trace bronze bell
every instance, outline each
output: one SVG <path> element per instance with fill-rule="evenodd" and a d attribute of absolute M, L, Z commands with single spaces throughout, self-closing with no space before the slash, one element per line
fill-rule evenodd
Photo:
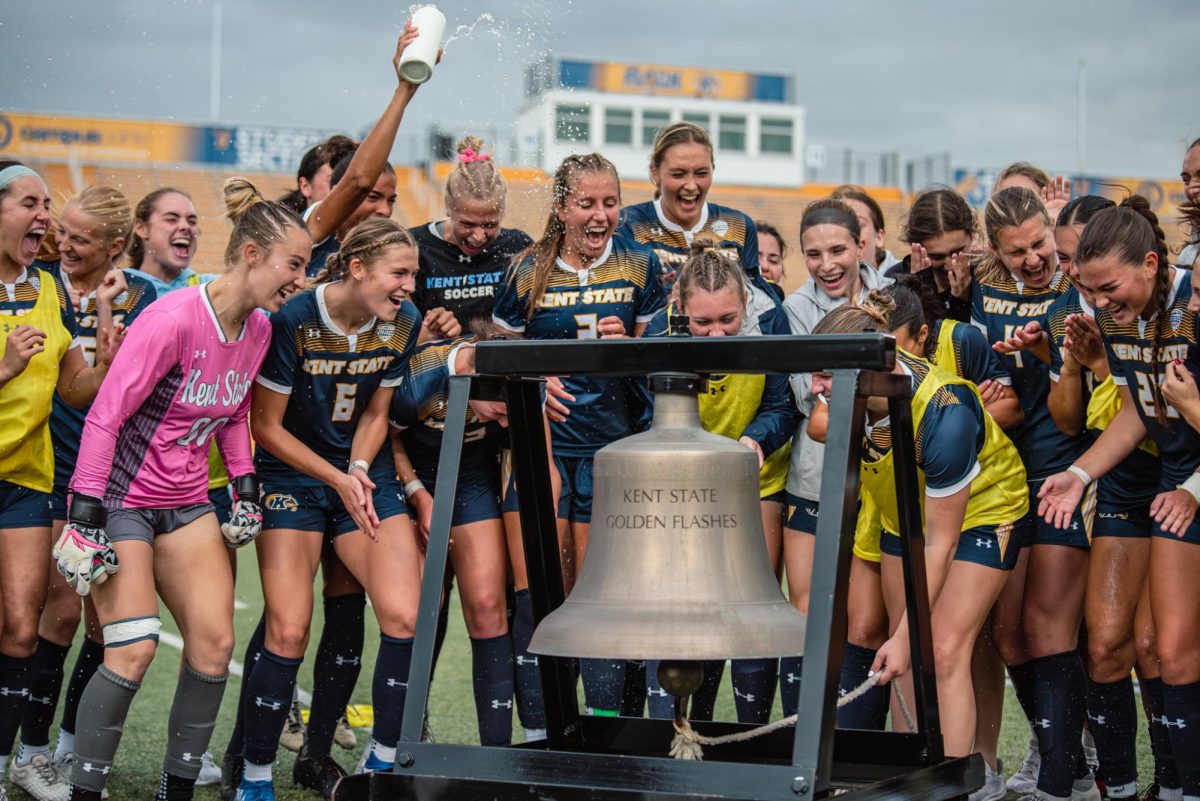
<path fill-rule="evenodd" d="M 806 619 L 786 601 L 770 564 L 761 523 L 758 461 L 753 452 L 735 441 L 703 430 L 696 396 L 704 387 L 704 379 L 694 374 L 652 374 L 655 408 L 652 429 L 605 446 L 595 456 L 592 524 L 582 572 L 566 602 L 540 623 L 529 646 L 532 653 L 586 658 L 700 660 L 802 655 Z"/>

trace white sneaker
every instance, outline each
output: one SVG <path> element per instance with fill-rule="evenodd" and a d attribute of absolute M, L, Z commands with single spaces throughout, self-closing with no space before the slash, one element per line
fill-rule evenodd
<path fill-rule="evenodd" d="M 1095 780 L 1094 776 L 1090 774 L 1085 777 L 1081 778 L 1074 781 L 1071 794 L 1071 801 L 1101 801 L 1101 795 Z"/>
<path fill-rule="evenodd" d="M 1003 764 L 998 758 L 995 772 L 985 764 L 985 781 L 982 787 L 969 795 L 968 801 L 1002 801 L 1007 793 L 1003 772 Z"/>
<path fill-rule="evenodd" d="M 61 778 L 61 779 L 69 785 L 74 761 L 74 754 L 72 750 L 60 753 L 56 752 L 50 761 Z M 109 794 L 106 787 L 101 793 L 101 799 L 107 799 Z M 1 796 L 0 801 L 5 801 Z"/>
<path fill-rule="evenodd" d="M 279 742 L 280 746 L 290 751 L 298 753 L 304 745 L 305 727 L 301 713 L 301 707 L 299 701 L 293 700 L 289 712 L 288 718 L 280 737 Z"/>
<path fill-rule="evenodd" d="M 1019 770 L 1009 778 L 1006 785 L 1009 792 L 1031 794 L 1036 792 L 1037 780 L 1040 769 L 1040 754 L 1036 737 L 1031 737 L 1027 754 Z"/>
<path fill-rule="evenodd" d="M 344 714 L 338 721 L 334 736 L 334 742 L 340 747 L 347 750 L 353 750 L 357 745 L 357 738 L 355 733 L 348 723 L 347 717 Z"/>
<path fill-rule="evenodd" d="M 68 781 L 58 773 L 47 754 L 34 754 L 28 765 L 20 765 L 14 762 L 10 766 L 9 773 L 14 784 L 39 801 L 69 801 L 70 789 Z"/>
<path fill-rule="evenodd" d="M 215 762 L 211 752 L 206 751 L 202 755 L 201 768 L 195 784 L 197 786 L 215 785 L 220 783 L 221 779 L 221 769 Z"/>

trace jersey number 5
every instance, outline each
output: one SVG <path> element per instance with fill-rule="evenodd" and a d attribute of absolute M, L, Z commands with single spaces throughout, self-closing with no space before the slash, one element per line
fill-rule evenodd
<path fill-rule="evenodd" d="M 336 383 L 336 397 L 331 418 L 333 422 L 346 422 L 352 420 L 355 407 L 357 384 Z"/>

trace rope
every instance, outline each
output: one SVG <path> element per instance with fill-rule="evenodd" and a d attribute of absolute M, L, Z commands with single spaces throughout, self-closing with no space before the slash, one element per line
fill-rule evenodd
<path fill-rule="evenodd" d="M 747 731 L 716 737 L 707 737 L 695 731 L 688 720 L 676 718 L 674 725 L 676 734 L 672 741 L 669 753 L 672 758 L 683 760 L 703 760 L 703 746 L 713 746 L 747 741 L 795 724 L 799 716 L 795 714 L 780 720 Z M 862 696 L 878 683 L 879 674 L 872 674 L 858 686 L 837 700 L 837 709 L 845 706 Z M 916 728 L 904 697 L 897 685 L 893 684 L 893 689 L 900 710 L 909 731 L 915 731 Z"/>

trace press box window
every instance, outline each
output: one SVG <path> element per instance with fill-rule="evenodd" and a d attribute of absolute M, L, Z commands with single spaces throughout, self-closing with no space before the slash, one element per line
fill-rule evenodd
<path fill-rule="evenodd" d="M 633 113 L 631 109 L 615 108 L 607 108 L 605 112 L 605 144 L 632 145 L 633 141 Z"/>
<path fill-rule="evenodd" d="M 763 118 L 761 122 L 760 141 L 760 152 L 767 153 L 791 154 L 793 149 L 793 120 L 788 118 Z"/>
<path fill-rule="evenodd" d="M 659 132 L 670 124 L 670 115 L 669 111 L 645 110 L 642 114 L 642 145 L 648 147 L 652 147 Z"/>
<path fill-rule="evenodd" d="M 587 142 L 590 137 L 590 110 L 588 106 L 582 105 L 558 105 L 556 109 L 556 140 L 564 142 Z"/>
<path fill-rule="evenodd" d="M 718 146 L 720 150 L 729 151 L 744 152 L 746 148 L 746 118 L 742 116 L 732 116 L 720 115 L 719 120 Z"/>
<path fill-rule="evenodd" d="M 683 122 L 695 124 L 707 131 L 711 131 L 711 117 L 707 114 L 685 113 L 681 116 Z"/>

